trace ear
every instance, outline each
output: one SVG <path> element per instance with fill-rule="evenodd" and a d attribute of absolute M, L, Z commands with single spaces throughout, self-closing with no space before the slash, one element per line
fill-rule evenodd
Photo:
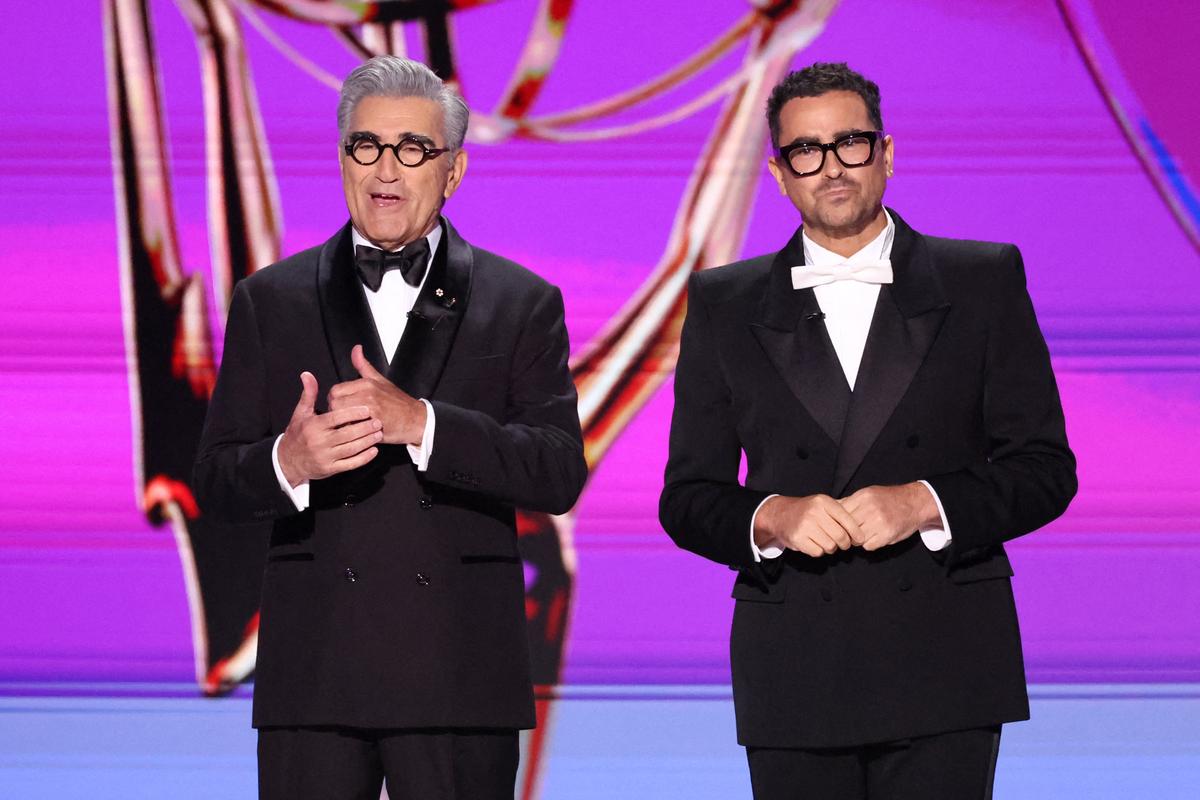
<path fill-rule="evenodd" d="M 887 177 L 891 177 L 894 172 L 894 138 L 890 135 L 885 135 L 883 143 L 883 150 L 884 162 Z"/>
<path fill-rule="evenodd" d="M 454 155 L 446 185 L 443 191 L 443 197 L 446 201 L 454 194 L 461 183 L 467 168 L 468 158 L 466 149 L 460 148 Z"/>
<path fill-rule="evenodd" d="M 785 183 L 785 176 L 784 169 L 778 163 L 775 157 L 770 157 L 767 162 L 768 169 L 776 181 L 780 191 L 780 194 L 785 195 L 787 194 Z"/>

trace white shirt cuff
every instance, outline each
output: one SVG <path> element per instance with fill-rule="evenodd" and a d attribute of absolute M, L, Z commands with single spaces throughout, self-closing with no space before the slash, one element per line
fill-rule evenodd
<path fill-rule="evenodd" d="M 426 408 L 426 421 L 420 446 L 406 445 L 409 455 L 418 471 L 427 471 L 432 452 L 435 427 L 435 413 L 429 400 L 421 399 Z"/>
<path fill-rule="evenodd" d="M 923 543 L 931 551 L 939 551 L 949 546 L 952 536 L 949 524 L 939 497 L 931 485 L 925 480 L 918 481 L 927 488 L 935 500 L 940 518 L 941 527 L 929 526 L 920 529 L 919 533 Z"/>
<path fill-rule="evenodd" d="M 290 499 L 298 511 L 303 512 L 309 505 L 309 482 L 305 481 L 294 487 L 290 485 L 281 468 L 278 457 L 278 449 L 284 434 L 280 434 L 275 441 L 272 450 L 272 462 L 276 478 L 280 487 Z"/>
<path fill-rule="evenodd" d="M 770 542 L 764 548 L 759 548 L 755 542 L 754 537 L 754 525 L 758 513 L 766 502 L 780 495 L 772 494 L 767 497 L 757 506 L 751 519 L 750 528 L 750 542 L 755 562 L 761 562 L 764 558 L 769 560 L 777 558 L 782 555 L 784 548 L 774 541 Z"/>

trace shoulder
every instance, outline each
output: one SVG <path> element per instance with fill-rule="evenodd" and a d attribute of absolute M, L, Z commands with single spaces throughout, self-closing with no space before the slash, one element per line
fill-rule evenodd
<path fill-rule="evenodd" d="M 276 294 L 280 292 L 292 291 L 299 287 L 309 289 L 314 285 L 317 267 L 324 244 L 303 250 L 256 271 L 238 283 L 238 288 L 256 297 Z"/>
<path fill-rule="evenodd" d="M 927 253 L 939 276 L 950 288 L 961 287 L 977 291 L 981 289 L 994 290 L 1017 284 L 1024 286 L 1025 278 L 1023 262 L 1019 249 L 1013 243 L 983 241 L 930 236 L 923 236 L 922 240 Z"/>
<path fill-rule="evenodd" d="M 761 294 L 767 281 L 776 254 L 765 254 L 693 273 L 689 280 L 689 294 L 710 306 L 722 305 L 744 299 L 757 299 Z"/>
<path fill-rule="evenodd" d="M 479 290 L 515 298 L 537 298 L 560 295 L 559 288 L 532 270 L 508 258 L 468 243 L 473 257 L 472 278 L 472 293 Z"/>
<path fill-rule="evenodd" d="M 931 255 L 939 261 L 950 263 L 990 265 L 1008 262 L 1019 253 L 1015 245 L 1009 243 L 961 239 L 933 236 L 923 236 L 923 240 Z"/>

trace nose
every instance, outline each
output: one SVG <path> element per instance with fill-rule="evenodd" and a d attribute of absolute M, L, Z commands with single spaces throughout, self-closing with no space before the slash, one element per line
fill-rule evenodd
<path fill-rule="evenodd" d="M 822 170 L 822 176 L 831 179 L 837 179 L 843 174 L 845 169 L 833 150 L 829 150 L 825 152 L 825 159 Z"/>
<path fill-rule="evenodd" d="M 388 149 L 381 153 L 379 160 L 375 163 L 375 175 L 378 180 L 383 183 L 392 183 L 399 180 L 402 167 L 394 153 Z"/>

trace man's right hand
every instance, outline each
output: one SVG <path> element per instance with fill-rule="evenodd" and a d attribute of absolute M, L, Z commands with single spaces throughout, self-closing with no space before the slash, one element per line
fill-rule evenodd
<path fill-rule="evenodd" d="M 827 495 L 813 495 L 802 497 L 777 496 L 766 501 L 755 518 L 754 535 L 755 544 L 761 549 L 772 544 L 801 552 L 812 557 L 819 557 L 850 548 L 854 541 L 863 539 L 863 534 L 858 524 L 839 502 Z"/>
<path fill-rule="evenodd" d="M 314 409 L 318 391 L 318 383 L 314 375 L 306 371 L 301 373 L 302 393 L 279 445 L 278 454 L 280 468 L 291 486 L 354 469 L 371 461 L 378 453 L 377 445 L 382 439 L 382 422 L 371 417 L 369 408 L 362 406 L 351 406 L 324 414 L 316 414 Z"/>

